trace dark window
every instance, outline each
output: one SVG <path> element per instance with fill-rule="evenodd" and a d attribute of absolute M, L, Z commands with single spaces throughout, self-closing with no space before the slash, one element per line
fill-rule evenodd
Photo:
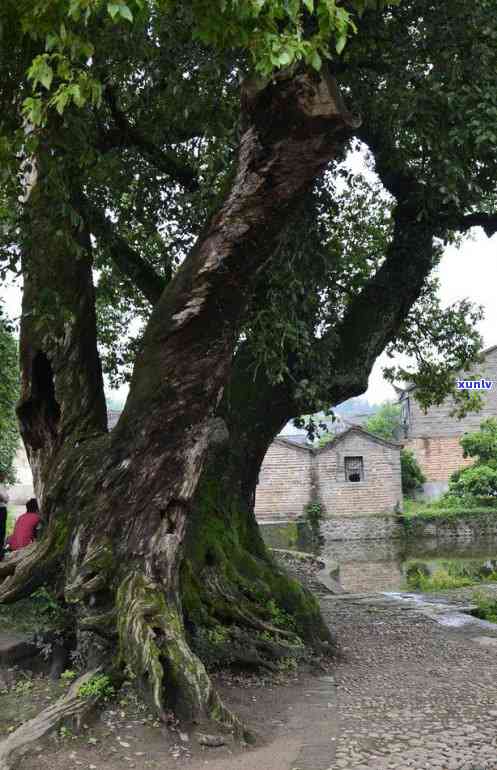
<path fill-rule="evenodd" d="M 363 457 L 345 457 L 345 480 L 348 482 L 360 482 L 364 480 L 364 476 Z"/>

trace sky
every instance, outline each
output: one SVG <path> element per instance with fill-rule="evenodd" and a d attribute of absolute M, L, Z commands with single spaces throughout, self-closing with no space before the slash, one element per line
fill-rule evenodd
<path fill-rule="evenodd" d="M 489 240 L 480 228 L 473 230 L 459 247 L 450 246 L 446 250 L 437 271 L 440 282 L 440 297 L 444 306 L 465 298 L 483 306 L 485 315 L 479 327 L 486 348 L 497 343 L 497 234 Z M 371 403 L 380 403 L 395 397 L 394 390 L 382 377 L 382 367 L 393 362 L 382 355 L 377 361 L 372 371 L 366 396 Z M 11 318 L 18 318 L 20 314 L 20 288 L 7 284 L 0 288 L 0 298 L 5 304 Z M 124 397 L 126 393 L 111 391 L 110 396 Z"/>
<path fill-rule="evenodd" d="M 437 271 L 440 282 L 439 296 L 444 307 L 460 300 L 467 298 L 484 308 L 485 318 L 479 323 L 479 330 L 483 338 L 485 348 L 497 344 L 497 234 L 489 240 L 480 228 L 474 228 L 458 249 L 451 245 L 446 250 Z M 382 355 L 377 361 L 370 376 L 367 397 L 371 404 L 394 398 L 394 390 L 382 377 L 382 367 L 392 362 Z"/>

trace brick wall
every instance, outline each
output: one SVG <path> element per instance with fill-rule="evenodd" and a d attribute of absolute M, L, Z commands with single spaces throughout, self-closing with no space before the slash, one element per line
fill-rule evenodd
<path fill-rule="evenodd" d="M 256 494 L 255 513 L 258 520 L 294 519 L 302 514 L 304 506 L 309 502 L 311 494 L 311 464 L 313 456 L 308 447 L 295 445 L 283 440 L 278 439 L 271 444 L 265 457 L 259 475 L 259 482 Z"/>
<path fill-rule="evenodd" d="M 452 472 L 473 463 L 473 458 L 464 458 L 458 437 L 429 437 L 408 439 L 405 443 L 405 447 L 413 451 L 424 474 L 429 482 L 448 481 Z"/>
<path fill-rule="evenodd" d="M 328 516 L 338 516 L 359 514 L 390 513 L 402 506 L 402 498 L 400 464 L 400 453 L 398 448 L 379 441 L 361 432 L 351 431 L 330 447 L 326 447 L 316 454 L 319 486 L 319 498 Z M 352 483 L 345 479 L 344 464 L 346 456 L 363 456 L 364 481 Z"/>
<path fill-rule="evenodd" d="M 482 421 L 490 417 L 497 417 L 497 384 L 494 384 L 491 390 L 479 390 L 483 403 L 482 409 L 478 412 L 470 413 L 461 420 L 451 416 L 450 412 L 454 409 L 454 402 L 449 398 L 439 406 L 430 407 L 425 414 L 411 393 L 409 399 L 409 424 L 408 439 L 428 437 L 459 437 L 465 432 L 477 431 Z M 478 366 L 478 374 L 488 380 L 497 381 L 497 349 L 491 349 L 485 358 L 485 362 Z M 468 375 L 460 374 L 460 379 L 473 379 Z"/>

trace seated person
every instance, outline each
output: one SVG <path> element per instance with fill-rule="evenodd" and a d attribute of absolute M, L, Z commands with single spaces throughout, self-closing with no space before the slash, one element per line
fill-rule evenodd
<path fill-rule="evenodd" d="M 26 512 L 18 517 L 15 523 L 13 534 L 7 538 L 6 543 L 10 551 L 18 550 L 25 547 L 35 540 L 38 531 L 41 523 L 41 517 L 39 513 L 38 505 L 36 499 L 32 498 L 26 502 Z"/>

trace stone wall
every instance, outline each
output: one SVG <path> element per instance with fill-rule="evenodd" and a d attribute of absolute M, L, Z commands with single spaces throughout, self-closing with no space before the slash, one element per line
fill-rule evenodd
<path fill-rule="evenodd" d="M 307 447 L 297 445 L 279 438 L 271 444 L 265 457 L 260 471 L 255 504 L 255 512 L 257 519 L 261 521 L 287 519 L 295 519 L 303 513 L 304 506 L 309 502 L 311 495 L 311 470 L 312 454 Z"/>
<path fill-rule="evenodd" d="M 370 515 L 354 516 L 348 516 L 331 517 L 324 520 L 321 524 L 321 533 L 326 542 L 364 540 L 388 540 L 400 538 L 404 533 L 400 518 L 396 516 L 374 516 Z"/>
<path fill-rule="evenodd" d="M 358 431 L 351 431 L 346 434 L 330 448 L 326 447 L 317 453 L 316 458 L 318 486 L 318 495 L 327 516 L 352 516 L 356 514 L 389 513 L 402 508 L 402 498 L 400 460 L 400 453 L 398 448 Z M 352 483 L 345 479 L 344 465 L 346 456 L 359 456 L 363 458 L 364 472 L 364 481 Z"/>
<path fill-rule="evenodd" d="M 457 518 L 449 517 L 445 518 L 437 517 L 431 519 L 424 517 L 409 519 L 405 521 L 403 536 L 410 539 L 435 538 L 440 540 L 463 539 L 477 539 L 483 537 L 497 537 L 497 511 L 482 514 L 463 516 Z"/>

